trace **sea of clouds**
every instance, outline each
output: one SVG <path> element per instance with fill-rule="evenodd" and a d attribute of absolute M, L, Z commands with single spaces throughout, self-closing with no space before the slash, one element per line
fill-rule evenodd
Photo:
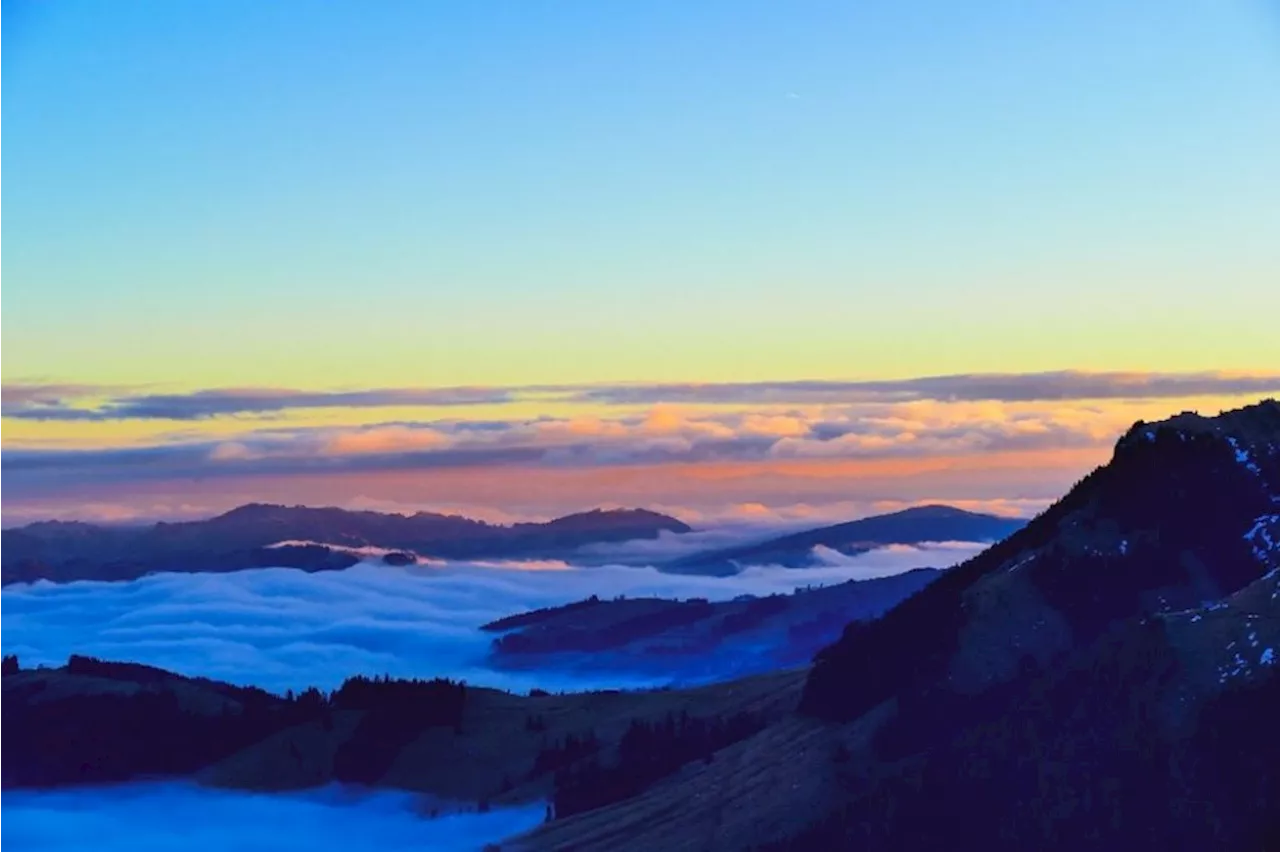
<path fill-rule="evenodd" d="M 491 635 L 479 626 L 509 614 L 581 600 L 591 595 L 726 600 L 745 594 L 788 593 L 797 587 L 891 575 L 917 567 L 953 565 L 983 548 L 983 544 L 954 542 L 916 547 L 890 547 L 851 558 L 827 551 L 817 555 L 826 563 L 806 570 L 755 565 L 732 577 L 666 575 L 652 568 L 609 565 L 578 567 L 556 562 L 448 563 L 394 569 L 371 561 L 346 570 L 312 574 L 278 567 L 221 574 L 156 574 L 132 581 L 16 584 L 3 589 L 0 626 L 5 654 L 18 654 L 23 665 L 61 665 L 71 653 L 144 663 L 195 676 L 204 676 L 281 692 L 313 685 L 330 690 L 355 673 L 416 677 L 448 676 L 473 684 L 522 691 L 537 687 L 554 691 L 652 686 L 669 681 L 661 675 L 542 669 L 509 672 L 490 665 Z"/>
<path fill-rule="evenodd" d="M 477 850 L 535 827 L 545 815 L 542 804 L 424 818 L 422 797 L 409 793 L 361 790 L 336 786 L 295 793 L 260 794 L 204 788 L 187 782 L 158 782 L 40 791 L 5 791 L 0 844 L 7 850 L 42 850 L 46 852 L 70 852 L 91 848 L 99 852 L 170 852 L 181 849 L 240 850 L 244 852 L 342 852 L 365 849 L 393 852 L 404 850 Z"/>
<path fill-rule="evenodd" d="M 219 574 L 156 574 L 132 581 L 17 584 L 0 592 L 3 653 L 20 655 L 23 665 L 61 665 L 71 653 L 150 664 L 186 674 L 260 686 L 277 692 L 314 685 L 330 690 L 354 673 L 463 678 L 469 683 L 522 691 L 535 687 L 554 690 L 645 687 L 669 682 L 667 675 L 547 668 L 513 672 L 494 667 L 488 659 L 492 637 L 479 626 L 512 613 L 571 602 L 592 595 L 728 598 L 789 592 L 800 586 L 892 575 L 921 566 L 947 567 L 986 547 L 979 543 L 951 542 L 915 547 L 895 546 L 853 557 L 826 550 L 815 553 L 821 564 L 803 571 L 760 565 L 725 578 L 664 574 L 652 568 L 611 565 L 575 566 L 557 562 L 443 563 L 395 569 L 372 561 L 341 571 L 312 574 L 280 567 Z M 474 850 L 533 828 L 543 817 L 542 805 L 426 818 L 423 797 L 397 792 L 363 792 L 341 787 L 268 795 L 206 789 L 182 781 L 5 793 L 2 844 L 6 849 L 79 850 L 90 837 L 95 850 L 141 852 L 186 848 L 198 837 L 199 848 L 322 852 L 360 848 Z"/>

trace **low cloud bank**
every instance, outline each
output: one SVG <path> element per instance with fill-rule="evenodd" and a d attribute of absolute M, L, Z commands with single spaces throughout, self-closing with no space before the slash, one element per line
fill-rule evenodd
<path fill-rule="evenodd" d="M 662 531 L 653 539 L 635 539 L 618 542 L 605 542 L 583 546 L 575 550 L 575 557 L 588 564 L 597 564 L 615 561 L 633 565 L 662 563 L 699 552 L 759 542 L 790 532 L 812 528 L 813 523 L 795 522 L 787 523 L 769 520 L 762 522 L 727 524 L 680 534 Z"/>
<path fill-rule="evenodd" d="M 557 566 L 559 570 L 533 570 L 547 565 L 454 563 L 397 570 L 366 562 L 344 571 L 312 574 L 286 569 L 263 569 L 221 574 L 158 574 L 123 583 L 85 582 L 7 586 L 3 593 L 0 628 L 6 653 L 18 653 L 24 665 L 61 665 L 71 653 L 145 663 L 180 672 L 281 691 L 315 685 L 330 690 L 355 673 L 418 677 L 448 676 L 476 684 L 521 691 L 536 687 L 554 690 L 643 687 L 668 682 L 666 676 L 546 670 L 512 672 L 494 669 L 487 660 L 492 636 L 477 629 L 489 621 L 521 611 L 563 604 L 596 594 L 605 599 L 620 595 L 725 600 L 744 594 L 788 593 L 797 587 L 887 575 L 923 566 L 948 567 L 985 546 L 978 543 L 964 543 L 916 548 L 889 548 L 854 557 L 826 557 L 827 564 L 809 569 L 751 566 L 736 576 L 721 578 L 664 574 L 652 568 Z"/>
<path fill-rule="evenodd" d="M 338 786 L 300 793 L 260 794 L 209 789 L 186 783 L 145 783 L 44 791 L 6 791 L 2 837 L 5 849 L 37 849 L 59 852 L 85 849 L 87 844 L 99 852 L 164 852 L 191 847 L 193 840 L 201 848 L 242 850 L 246 852 L 347 852 L 352 849 L 405 850 L 477 850 L 535 827 L 543 817 L 542 805 L 493 810 L 487 813 L 456 813 L 428 819 L 424 797 L 398 792 L 364 792 Z"/>
<path fill-rule="evenodd" d="M 847 579 L 863 580 L 896 575 L 915 568 L 926 567 L 948 567 L 968 559 L 988 547 L 989 543 L 951 541 L 922 543 L 918 546 L 902 545 L 889 545 L 864 554 L 850 556 L 828 547 L 820 545 L 813 548 L 813 554 L 825 569 L 837 571 Z"/>

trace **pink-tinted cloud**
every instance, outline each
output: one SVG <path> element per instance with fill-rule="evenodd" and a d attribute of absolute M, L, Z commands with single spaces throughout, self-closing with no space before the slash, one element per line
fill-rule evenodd
<path fill-rule="evenodd" d="M 6 446 L 2 463 L 5 522 L 45 514 L 94 516 L 104 506 L 134 506 L 158 514 L 164 506 L 225 508 L 253 500 L 349 505 L 356 500 L 413 508 L 464 507 L 480 517 L 542 517 L 608 504 L 681 507 L 691 519 L 769 524 L 842 519 L 915 502 L 946 502 L 975 507 L 1001 504 L 1021 514 L 1057 496 L 1073 481 L 1108 455 L 1113 442 L 1137 419 L 1155 419 L 1177 409 L 1164 401 L 1028 402 L 923 400 L 740 407 L 657 404 L 646 409 L 622 408 L 587 414 L 492 420 L 443 419 L 336 426 L 265 427 L 256 421 L 216 431 L 198 428 L 128 446 L 71 447 L 47 444 Z"/>
<path fill-rule="evenodd" d="M 550 418 L 489 422 L 479 429 L 465 421 L 402 422 L 364 426 L 249 430 L 223 441 L 184 440 L 140 446 L 80 450 L 10 448 L 4 459 L 5 484 L 19 492 L 37 491 L 49 483 L 129 482 L 138 480 L 300 475 L 341 471 L 356 473 L 457 468 L 645 466 L 718 462 L 752 463 L 772 459 L 921 458 L 1094 447 L 1110 443 L 1128 424 L 1128 412 L 1000 403 L 937 403 L 896 405 L 826 406 L 782 412 L 679 409 L 659 405 L 646 414 L 603 418 Z"/>
<path fill-rule="evenodd" d="M 444 511 L 497 521 L 542 519 L 598 506 L 644 506 L 671 513 L 699 527 L 745 524 L 765 527 L 818 525 L 922 503 L 949 503 L 971 509 L 1000 508 L 1025 514 L 1050 503 L 1091 467 L 1106 460 L 1108 448 L 1031 452 L 950 458 L 854 459 L 805 459 L 598 467 L 466 467 L 368 472 L 336 471 L 286 475 L 259 475 L 73 483 L 19 496 L 6 489 L 3 509 L 5 526 L 45 518 L 134 520 L 206 516 L 251 501 L 367 508 L 382 511 Z"/>

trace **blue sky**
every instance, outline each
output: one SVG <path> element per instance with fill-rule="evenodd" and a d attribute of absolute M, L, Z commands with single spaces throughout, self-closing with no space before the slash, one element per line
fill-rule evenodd
<path fill-rule="evenodd" d="M 999 368 L 1259 369 L 1280 361 L 1265 316 L 1279 312 L 1280 229 L 1280 14 L 1270 3 L 1185 2 L 800 3 L 8 3 L 4 12 L 9 234 L 4 377 L 204 385 L 280 383 L 295 385 L 900 376 Z"/>
<path fill-rule="evenodd" d="M 1099 460 L 1133 419 L 1240 405 L 1280 388 L 1280 5 L 1262 0 L 642 2 L 10 2 L 3 5 L 3 60 L 8 180 L 3 352 L 6 519 L 188 517 L 259 499 L 535 517 L 612 502 L 666 507 L 684 517 L 835 517 L 930 499 L 1030 511 Z M 837 381 L 816 394 L 804 380 Z"/>

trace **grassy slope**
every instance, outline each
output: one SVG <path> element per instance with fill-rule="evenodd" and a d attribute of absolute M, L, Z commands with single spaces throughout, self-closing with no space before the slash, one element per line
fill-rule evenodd
<path fill-rule="evenodd" d="M 536 800 L 549 794 L 551 777 L 527 778 L 542 744 L 592 730 L 607 746 L 616 742 L 633 718 L 660 718 L 669 712 L 709 715 L 747 710 L 761 713 L 771 720 L 780 720 L 793 710 L 806 672 L 793 670 L 685 691 L 593 693 L 526 697 L 482 689 L 469 690 L 460 733 L 448 728 L 427 729 L 406 746 L 378 784 L 432 794 L 445 799 L 514 802 Z M 330 731 L 316 721 L 287 729 L 204 770 L 198 780 L 214 786 L 266 790 L 278 790 L 312 786 L 331 780 L 333 754 L 356 727 L 359 712 L 337 713 Z M 543 731 L 527 731 L 525 720 L 533 714 L 546 723 Z M 504 779 L 511 781 L 512 788 L 503 794 Z"/>
<path fill-rule="evenodd" d="M 691 850 L 740 849 L 762 834 L 793 830 L 821 814 L 825 798 L 834 787 L 830 781 L 836 766 L 831 759 L 833 729 L 818 722 L 791 715 L 745 741 L 718 752 L 710 764 L 695 763 L 640 797 L 548 824 L 514 847 L 532 849 Z"/>
<path fill-rule="evenodd" d="M 927 818 L 927 802 L 912 791 L 922 778 L 944 778 L 951 766 L 965 766 L 970 735 L 958 730 L 956 743 L 938 742 L 939 760 L 922 755 L 871 753 L 868 742 L 920 662 L 909 654 L 889 669 L 876 668 L 894 645 L 861 641 L 847 669 L 867 668 L 866 677 L 831 670 L 833 686 L 873 693 L 847 724 L 825 724 L 790 718 L 717 755 L 714 764 L 695 767 L 632 800 L 543 826 L 518 842 L 519 849 L 742 849 L 791 836 L 838 800 L 873 815 L 887 806 L 876 791 L 894 788 Z M 1019 567 L 1022 558 L 1054 543 L 1065 582 L 1134 618 L 1139 607 L 1128 608 L 1134 582 L 1161 581 L 1159 563 L 1169 557 L 1174 579 L 1186 588 L 1159 588 L 1173 599 L 1206 600 L 1195 580 L 1206 570 L 1182 564 L 1195 554 L 1174 546 L 1154 554 L 1134 535 L 1124 547 L 1109 506 L 1098 517 L 1096 500 L 1080 499 L 1094 491 L 1087 486 L 1068 496 L 1046 518 L 938 582 L 873 628 L 904 626 L 911 649 L 941 657 L 931 669 L 960 693 L 978 694 L 1015 679 L 1028 657 L 1061 663 L 1085 625 L 1067 623 L 1055 602 L 1074 602 L 1056 589 L 1052 603 L 1032 578 L 1044 571 Z M 1038 696 L 1055 689 L 1061 701 L 1093 691 L 1138 715 L 1133 739 L 1182 754 L 1197 711 L 1231 686 L 1236 652 L 1245 650 L 1254 673 L 1266 679 L 1275 675 L 1257 662 L 1269 642 L 1280 652 L 1273 576 L 1268 576 L 1192 622 L 1193 615 L 1159 614 L 1148 632 L 1133 620 L 1115 639 L 1079 644 L 1068 673 L 1046 668 L 1027 693 L 1015 685 L 1008 705 L 993 704 L 987 721 L 973 720 L 972 736 L 1004 738 L 1015 728 L 999 716 L 1022 704 L 1035 709 Z M 1274 459 L 1277 407 L 1271 402 L 1215 420 L 1182 417 L 1161 426 L 1205 435 L 1229 427 L 1257 460 Z M 1095 736 L 1124 736 L 1084 710 L 1083 718 L 1060 720 L 1050 709 L 1031 737 L 1037 749 L 1060 750 L 1069 767 L 1082 742 L 1095 749 Z M 1229 547 L 1266 503 L 1250 497 L 1224 519 L 1228 525 L 1212 538 L 1216 569 Z M 1256 480 L 1220 445 L 1210 483 L 1229 481 L 1236 496 L 1252 494 Z M 1089 477 L 1115 501 L 1130 502 L 1135 479 L 1106 470 Z M 1192 489 L 1175 508 L 1178 522 L 1210 516 L 1204 492 Z M 1068 807 L 1078 782 L 1070 777 L 1051 782 Z M 839 741 L 852 742 L 852 759 L 839 766 L 833 758 Z M 949 594 L 956 600 L 935 613 L 920 604 Z M 954 632 L 953 643 L 921 641 L 920 633 Z M 1145 469 L 1135 482 L 1161 489 L 1168 486 Z M 1095 570 L 1098 552 L 1114 554 L 1127 547 L 1133 558 L 1114 557 Z M 1257 577 L 1259 562 L 1230 551 L 1235 560 Z M 912 710 L 915 725 L 927 722 L 927 700 Z M 1020 763 L 1017 749 L 1004 757 L 1002 772 Z M 1178 533 L 1156 517 L 1156 536 Z M 1111 613 L 1088 633 L 1104 632 Z M 1001 751 L 990 743 L 977 751 L 993 755 Z M 1183 440 L 1174 433 L 1175 462 Z M 1034 794 L 1035 787 L 1008 789 Z M 1116 771 L 1137 772 L 1121 763 Z"/>

